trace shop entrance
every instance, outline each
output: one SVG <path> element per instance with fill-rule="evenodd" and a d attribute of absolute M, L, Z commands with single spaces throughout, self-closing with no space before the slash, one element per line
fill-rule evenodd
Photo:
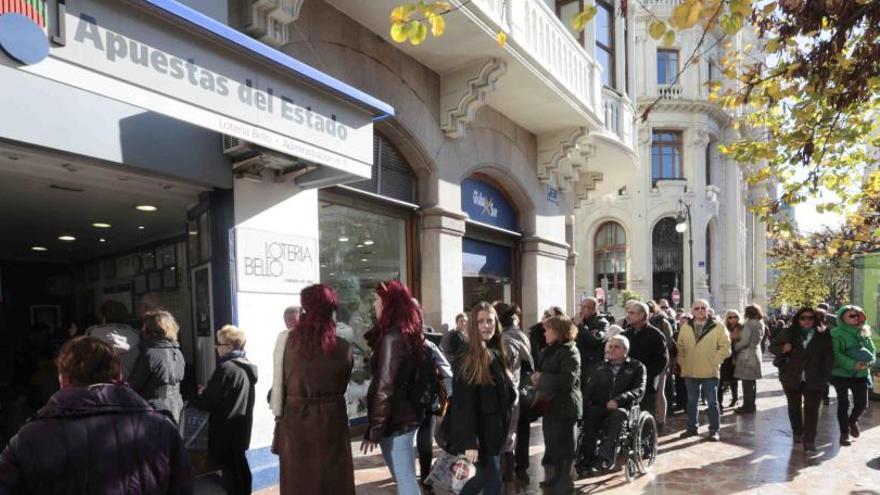
<path fill-rule="evenodd" d="M 160 308 L 173 313 L 180 327 L 178 339 L 188 365 L 185 392 L 194 392 L 195 337 L 192 328 L 187 245 L 187 208 L 197 203 L 203 188 L 80 161 L 73 158 L 0 143 L 0 449 L 26 419 L 57 390 L 57 373 L 53 360 L 60 346 L 71 336 L 81 334 L 99 322 L 99 309 L 110 300 L 121 318 L 134 329 L 139 327 L 139 318 L 145 309 Z"/>
<path fill-rule="evenodd" d="M 681 290 L 683 259 L 683 236 L 675 230 L 676 221 L 672 218 L 664 218 L 658 222 L 653 231 L 652 238 L 653 270 L 653 287 L 652 296 L 654 300 L 664 299 L 672 300 L 672 293 L 674 288 Z"/>

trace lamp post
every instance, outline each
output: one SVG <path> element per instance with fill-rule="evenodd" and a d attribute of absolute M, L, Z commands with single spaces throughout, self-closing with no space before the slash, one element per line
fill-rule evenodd
<path fill-rule="evenodd" d="M 679 198 L 679 212 L 676 220 L 676 224 L 675 228 L 678 233 L 688 232 L 689 256 L 689 300 L 691 306 L 694 302 L 694 281 L 693 240 L 693 236 L 691 214 L 691 209 L 689 204 Z"/>

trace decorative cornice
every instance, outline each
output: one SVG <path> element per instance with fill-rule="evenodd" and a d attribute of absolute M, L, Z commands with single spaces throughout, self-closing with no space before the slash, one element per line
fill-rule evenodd
<path fill-rule="evenodd" d="M 537 176 L 542 183 L 556 186 L 563 192 L 570 192 L 575 184 L 579 179 L 580 171 L 586 168 L 587 160 L 595 154 L 595 146 L 588 142 L 588 130 L 583 127 L 574 127 L 538 136 L 538 165 Z"/>
<path fill-rule="evenodd" d="M 251 36 L 273 47 L 281 47 L 289 42 L 288 26 L 297 20 L 304 0 L 239 0 L 245 3 L 249 2 L 251 6 L 242 8 L 244 15 L 242 30 Z M 278 22 L 281 29 L 274 29 L 273 23 Z"/>
<path fill-rule="evenodd" d="M 462 138 L 465 134 L 467 125 L 474 120 L 477 110 L 485 104 L 486 96 L 494 90 L 499 79 L 507 70 L 506 62 L 498 58 L 492 58 L 446 74 L 441 77 L 441 128 L 449 138 Z"/>

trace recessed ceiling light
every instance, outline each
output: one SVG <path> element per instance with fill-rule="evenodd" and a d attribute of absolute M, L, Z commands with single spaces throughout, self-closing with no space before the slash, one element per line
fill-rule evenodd
<path fill-rule="evenodd" d="M 374 244 L 374 241 L 370 239 L 368 239 L 364 241 L 363 244 L 369 246 Z"/>
<path fill-rule="evenodd" d="M 143 204 L 145 205 L 137 205 L 136 208 L 137 210 L 147 212 L 153 212 L 158 210 L 157 206 Z"/>
<path fill-rule="evenodd" d="M 339 243 L 340 242 L 349 242 L 349 238 L 344 236 L 342 236 L 338 238 Z"/>
<path fill-rule="evenodd" d="M 111 224 L 104 222 L 96 222 L 91 224 L 93 227 L 98 228 L 104 229 L 111 228 Z"/>
<path fill-rule="evenodd" d="M 329 276 L 335 276 L 335 272 L 331 272 L 330 274 L 329 272 Z"/>
<path fill-rule="evenodd" d="M 31 250 L 41 252 L 49 251 L 48 250 L 46 247 L 41 246 L 33 246 L 32 245 Z"/>
<path fill-rule="evenodd" d="M 141 225 L 139 226 L 138 227 L 139 230 L 144 230 L 145 228 L 145 226 Z"/>
<path fill-rule="evenodd" d="M 104 243 L 106 242 L 106 239 L 105 238 L 101 238 L 100 237 L 99 242 Z"/>
<path fill-rule="evenodd" d="M 364 247 L 364 244 L 357 244 L 356 247 L 359 248 Z"/>
<path fill-rule="evenodd" d="M 361 260 L 362 262 L 366 262 L 369 260 L 366 258 L 362 258 Z"/>
<path fill-rule="evenodd" d="M 77 239 L 73 236 L 69 235 L 63 235 L 58 237 L 59 240 L 69 242 L 75 241 Z"/>

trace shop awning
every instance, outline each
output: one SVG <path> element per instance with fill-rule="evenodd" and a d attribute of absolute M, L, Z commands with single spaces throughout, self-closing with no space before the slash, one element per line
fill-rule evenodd
<path fill-rule="evenodd" d="M 213 19 L 172 0 L 68 0 L 64 2 L 49 2 L 47 32 L 52 45 L 47 58 L 35 62 L 30 56 L 27 65 L 0 54 L 2 64 L 205 128 L 307 163 L 314 182 L 323 185 L 346 182 L 370 177 L 373 155 L 373 120 L 395 114 L 392 106 L 300 62 Z"/>

